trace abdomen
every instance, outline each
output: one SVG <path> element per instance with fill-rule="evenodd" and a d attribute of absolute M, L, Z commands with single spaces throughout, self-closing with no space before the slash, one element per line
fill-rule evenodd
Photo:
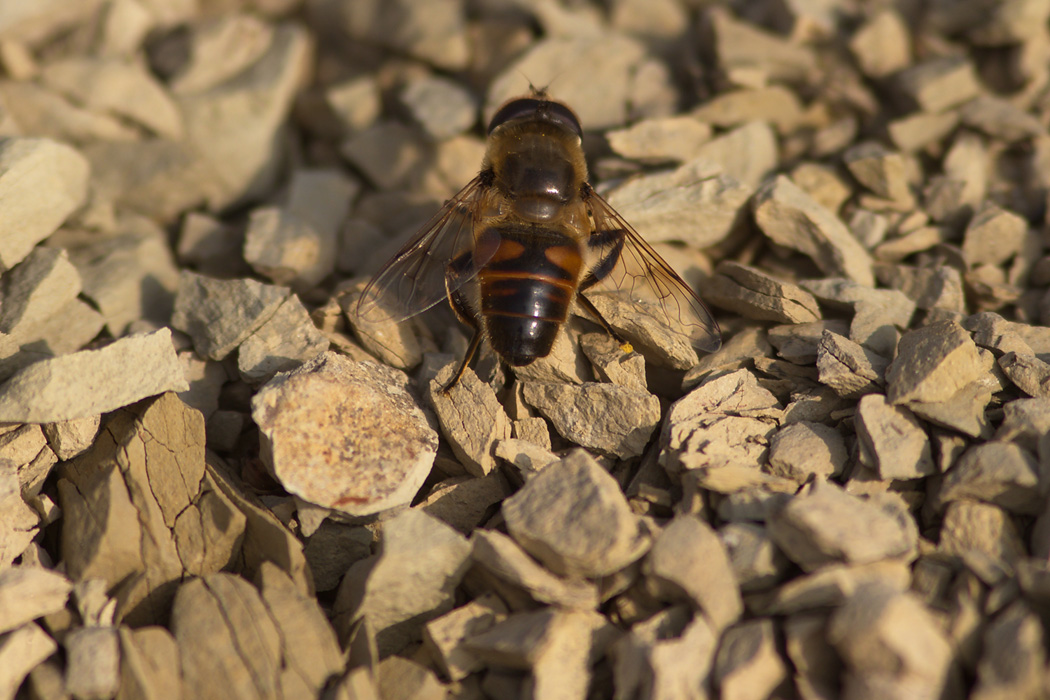
<path fill-rule="evenodd" d="M 480 311 L 491 348 L 507 363 L 514 366 L 524 366 L 549 354 L 561 327 L 566 322 L 583 264 L 577 241 L 559 233 L 531 226 L 506 225 L 498 230 L 501 240 L 495 256 L 479 271 Z"/>

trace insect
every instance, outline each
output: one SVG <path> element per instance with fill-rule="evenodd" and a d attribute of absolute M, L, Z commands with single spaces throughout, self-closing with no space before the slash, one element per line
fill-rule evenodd
<path fill-rule="evenodd" d="M 582 128 L 576 115 L 567 105 L 549 98 L 544 91 L 534 90 L 530 96 L 510 100 L 495 113 L 488 127 L 487 147 L 480 173 L 451 199 L 369 282 L 358 302 L 357 313 L 361 322 L 402 321 L 447 299 L 458 318 L 474 332 L 462 362 L 444 389 L 446 393 L 457 383 L 484 339 L 505 364 L 522 367 L 548 355 L 573 306 L 581 307 L 628 350 L 627 346 L 582 292 L 596 288 L 626 290 L 634 301 L 654 303 L 669 327 L 699 349 L 711 352 L 720 346 L 719 327 L 698 296 L 654 249 L 590 186 L 582 144 Z"/>

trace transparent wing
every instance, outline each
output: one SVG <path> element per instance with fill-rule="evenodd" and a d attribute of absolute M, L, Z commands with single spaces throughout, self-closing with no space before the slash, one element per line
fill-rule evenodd
<path fill-rule="evenodd" d="M 720 330 L 717 323 L 697 294 L 649 244 L 601 197 L 592 191 L 586 199 L 593 222 L 594 229 L 588 241 L 588 246 L 594 266 L 593 271 L 602 277 L 594 289 L 616 289 L 628 293 L 632 301 L 659 310 L 666 318 L 669 330 L 680 336 L 696 349 L 711 353 L 721 346 Z M 602 269 L 603 264 L 612 270 Z"/>
<path fill-rule="evenodd" d="M 357 306 L 357 316 L 366 323 L 399 322 L 430 308 L 447 297 L 448 292 L 457 289 L 476 275 L 478 270 L 487 260 L 483 251 L 475 252 L 475 230 L 479 220 L 495 193 L 492 188 L 482 183 L 479 175 L 448 201 L 442 208 L 370 281 L 362 293 Z"/>

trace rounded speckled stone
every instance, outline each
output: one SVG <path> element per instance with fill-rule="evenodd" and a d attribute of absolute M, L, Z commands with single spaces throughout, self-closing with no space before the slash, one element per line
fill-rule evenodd
<path fill-rule="evenodd" d="M 291 493 L 317 505 L 360 517 L 409 504 L 429 473 L 438 448 L 438 434 L 431 428 L 416 398 L 408 391 L 408 379 L 404 372 L 369 362 L 357 362 L 328 351 L 293 372 L 278 375 L 261 389 L 252 402 L 253 418 L 259 427 L 263 458 L 279 481 Z"/>

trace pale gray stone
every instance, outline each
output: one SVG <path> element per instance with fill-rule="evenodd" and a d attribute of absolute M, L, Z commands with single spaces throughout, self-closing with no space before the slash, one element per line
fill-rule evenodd
<path fill-rule="evenodd" d="M 44 424 L 43 429 L 49 445 L 60 460 L 70 460 L 90 447 L 97 435 L 100 423 L 100 415 L 91 415 L 86 417 L 59 422 Z"/>
<path fill-rule="evenodd" d="M 812 259 L 817 266 L 828 275 L 842 275 L 862 285 L 874 286 L 871 256 L 838 218 L 819 204 L 786 177 L 781 175 L 769 181 L 755 193 L 753 204 L 757 225 L 775 243 L 796 250 Z"/>
<path fill-rule="evenodd" d="M 818 423 L 799 421 L 781 428 L 770 440 L 769 463 L 768 472 L 791 479 L 801 484 L 815 474 L 822 478 L 827 478 L 841 473 L 846 465 L 848 454 L 845 442 L 840 432 L 834 428 Z"/>
<path fill-rule="evenodd" d="M 165 328 L 150 334 L 128 336 L 98 350 L 87 350 L 39 362 L 22 369 L 0 386 L 0 421 L 46 423 L 68 420 L 107 412 L 166 391 L 182 391 L 188 388 L 172 343 L 170 330 Z M 127 370 L 132 367 L 136 370 L 132 373 Z"/>
<path fill-rule="evenodd" d="M 780 657 L 772 620 L 768 618 L 743 622 L 726 630 L 720 642 L 714 666 L 714 677 L 723 697 L 755 698 L 768 697 L 787 677 L 787 666 Z"/>
<path fill-rule="evenodd" d="M 743 594 L 771 589 L 787 574 L 789 563 L 762 525 L 749 522 L 730 522 L 720 528 L 718 532 L 728 554 L 735 578 Z"/>
<path fill-rule="evenodd" d="M 408 83 L 400 92 L 400 100 L 406 106 L 413 117 L 434 140 L 441 140 L 450 138 L 469 129 L 477 119 L 477 107 L 473 95 L 458 83 L 445 78 L 434 76 L 428 76 Z"/>
<path fill-rule="evenodd" d="M 776 134 L 766 121 L 752 121 L 727 132 L 699 146 L 695 156 L 710 160 L 720 165 L 724 173 L 753 190 L 775 169 L 777 161 L 777 145 Z"/>
<path fill-rule="evenodd" d="M 914 203 L 907 177 L 907 164 L 905 158 L 899 153 L 893 152 L 876 142 L 863 142 L 852 147 L 843 154 L 843 162 L 855 179 L 878 196 L 905 206 Z"/>
<path fill-rule="evenodd" d="M 1044 499 L 1040 492 L 1038 462 L 1033 456 L 1016 444 L 992 441 L 974 446 L 967 450 L 945 476 L 938 495 L 938 503 L 943 504 L 962 499 L 976 499 L 995 504 L 1013 513 L 1028 515 L 1038 514 L 1042 510 Z"/>
<path fill-rule="evenodd" d="M 800 284 L 826 305 L 853 310 L 854 316 L 850 325 L 849 339 L 868 347 L 885 357 L 891 357 L 898 341 L 898 330 L 909 327 L 916 304 L 904 294 L 896 290 L 876 289 L 858 284 L 848 279 L 829 279 L 804 281 Z"/>
<path fill-rule="evenodd" d="M 291 294 L 264 324 L 240 344 L 237 362 L 242 379 L 254 385 L 267 381 L 279 372 L 289 371 L 314 358 L 329 348 L 329 340 L 313 323 L 308 313 L 297 296 Z"/>
<path fill-rule="evenodd" d="M 962 277 L 958 270 L 950 267 L 939 267 L 927 268 L 884 264 L 876 267 L 876 274 L 880 282 L 892 288 L 899 290 L 915 302 L 916 308 L 926 310 L 941 309 L 962 314 L 966 308 Z"/>
<path fill-rule="evenodd" d="M 865 75 L 872 78 L 882 78 L 908 66 L 912 62 L 911 45 L 912 40 L 907 24 L 894 7 L 885 7 L 871 14 L 856 30 L 852 35 L 849 42 L 849 49 Z"/>
<path fill-rule="evenodd" d="M 382 546 L 378 553 L 351 566 L 340 586 L 333 609 L 336 628 L 345 639 L 353 624 L 364 618 L 375 632 L 380 653 L 386 655 L 397 651 L 420 636 L 422 624 L 454 608 L 455 590 L 469 565 L 470 545 L 464 537 L 442 522 L 417 510 L 410 509 L 383 523 Z"/>
<path fill-rule="evenodd" d="M 120 660 L 118 630 L 114 627 L 81 627 L 71 631 L 62 642 L 67 654 L 66 690 L 78 697 L 109 697 L 114 695 L 120 687 Z"/>
<path fill-rule="evenodd" d="M 228 280 L 213 279 L 185 270 L 181 274 L 171 326 L 189 334 L 199 355 L 220 361 L 270 319 L 287 299 L 289 292 L 287 288 L 268 285 L 250 279 Z"/>
<path fill-rule="evenodd" d="M 947 685 L 953 659 L 953 648 L 940 622 L 914 594 L 901 592 L 891 587 L 874 585 L 862 587 L 831 615 L 827 631 L 829 640 L 845 663 L 844 693 L 845 697 L 912 697 L 935 696 L 941 693 Z"/>
<path fill-rule="evenodd" d="M 684 241 L 699 250 L 723 241 L 730 235 L 745 211 L 746 203 L 754 190 L 725 172 L 720 165 L 702 157 L 687 162 L 672 171 L 655 173 L 632 179 L 609 193 L 608 202 L 650 242 Z"/>
<path fill-rule="evenodd" d="M 533 600 L 539 603 L 578 609 L 594 609 L 599 601 L 597 587 L 594 583 L 576 578 L 566 578 L 555 575 L 536 562 L 511 538 L 496 531 L 478 529 L 472 533 L 471 540 L 473 546 L 472 558 L 476 565 L 496 580 L 524 591 Z"/>
<path fill-rule="evenodd" d="M 705 300 L 713 304 L 755 320 L 770 321 L 781 323 L 804 323 L 818 321 L 822 317 L 816 299 L 810 294 L 794 284 L 783 282 L 755 268 L 723 260 L 715 270 L 715 274 L 706 280 L 702 288 Z"/>
<path fill-rule="evenodd" d="M 942 321 L 904 333 L 899 344 L 897 356 L 889 366 L 887 373 L 887 399 L 894 404 L 918 401 L 931 403 L 950 399 L 963 387 L 980 378 L 985 370 L 976 346 L 969 333 L 953 321 Z"/>
<path fill-rule="evenodd" d="M 840 396 L 850 399 L 856 399 L 864 395 L 877 392 L 885 383 L 885 373 L 890 361 L 855 342 L 828 330 L 824 330 L 817 348 L 817 356 L 816 361 L 820 382 L 833 390 Z"/>
<path fill-rule="evenodd" d="M 989 202 L 976 211 L 966 228 L 962 246 L 963 257 L 969 265 L 1001 265 L 1020 251 L 1028 226 L 1027 221 L 1017 214 Z"/>
<path fill-rule="evenodd" d="M 689 602 L 705 615 L 715 629 L 723 629 L 738 619 L 743 611 L 742 600 L 726 548 L 713 529 L 695 516 L 681 515 L 674 519 L 656 536 L 651 550 L 642 565 L 649 587 L 661 598 Z"/>
<path fill-rule="evenodd" d="M 914 479 L 938 473 L 933 460 L 928 436 L 922 425 L 907 408 L 889 405 L 882 394 L 871 394 L 860 399 L 854 421 L 858 438 L 867 464 L 875 468 L 882 479 Z"/>
<path fill-rule="evenodd" d="M 72 590 L 72 584 L 66 576 L 60 573 L 41 568 L 28 566 L 14 566 L 0 572 L 0 635 L 14 630 L 35 619 L 55 613 L 64 608 Z"/>
<path fill-rule="evenodd" d="M 85 201 L 89 176 L 89 166 L 87 160 L 71 147 L 48 139 L 24 138 L 11 138 L 0 141 L 0 218 L 0 227 L 5 233 L 0 239 L 0 270 L 10 269 L 26 257 L 36 244 L 49 236 Z"/>
<path fill-rule="evenodd" d="M 1034 354 L 1024 353 L 1008 352 L 998 359 L 998 365 L 1009 380 L 1026 394 L 1034 398 L 1050 398 L 1050 364 L 1038 358 Z"/>
<path fill-rule="evenodd" d="M 691 160 L 699 154 L 698 149 L 710 139 L 712 130 L 709 125 L 691 116 L 674 116 L 642 120 L 626 128 L 612 130 L 605 134 L 613 150 L 623 157 L 643 161 L 672 161 L 683 162 Z"/>
<path fill-rule="evenodd" d="M 1009 513 L 999 506 L 967 499 L 951 501 L 945 510 L 940 533 L 939 551 L 960 557 L 976 571 L 986 570 L 989 564 L 1001 570 L 1011 567 L 1027 556 L 1027 548 L 1018 527 Z"/>
<path fill-rule="evenodd" d="M 959 104 L 979 95 L 980 87 L 972 63 L 964 56 L 945 56 L 931 58 L 911 66 L 896 75 L 895 81 L 899 90 L 918 105 L 925 112 L 938 112 Z"/>
<path fill-rule="evenodd" d="M 103 58 L 77 56 L 49 63 L 42 70 L 40 78 L 44 84 L 62 93 L 92 110 L 106 112 L 139 124 L 160 137 L 178 140 L 184 135 L 182 119 L 177 107 L 167 92 L 148 70 L 145 65 L 115 57 Z"/>
<path fill-rule="evenodd" d="M 92 237 L 70 248 L 70 257 L 83 279 L 83 293 L 99 308 L 111 333 L 116 336 L 125 333 L 129 325 L 143 318 L 159 325 L 166 325 L 171 317 L 180 277 L 171 252 L 168 237 L 162 228 L 148 218 L 125 214 L 118 221 L 113 233 L 102 238 Z"/>
<path fill-rule="evenodd" d="M 558 464 L 550 465 L 528 482 L 513 496 L 504 501 L 503 512 L 510 534 L 525 549 L 556 574 L 592 577 L 611 575 L 641 557 L 650 546 L 649 534 L 631 510 L 617 482 L 587 452 L 576 450 Z"/>
<path fill-rule="evenodd" d="M 529 382 L 524 385 L 524 400 L 550 420 L 554 427 L 562 436 L 583 447 L 624 459 L 641 455 L 660 421 L 660 406 L 658 398 L 644 389 L 603 383 L 588 383 L 578 386 L 559 384 Z"/>
<path fill-rule="evenodd" d="M 886 497 L 865 499 L 848 493 L 828 482 L 817 482 L 805 488 L 773 516 L 767 527 L 772 537 L 790 559 L 809 573 L 834 562 L 867 563 L 893 557 L 905 557 L 915 552 L 918 538 L 917 527 L 902 501 Z"/>

